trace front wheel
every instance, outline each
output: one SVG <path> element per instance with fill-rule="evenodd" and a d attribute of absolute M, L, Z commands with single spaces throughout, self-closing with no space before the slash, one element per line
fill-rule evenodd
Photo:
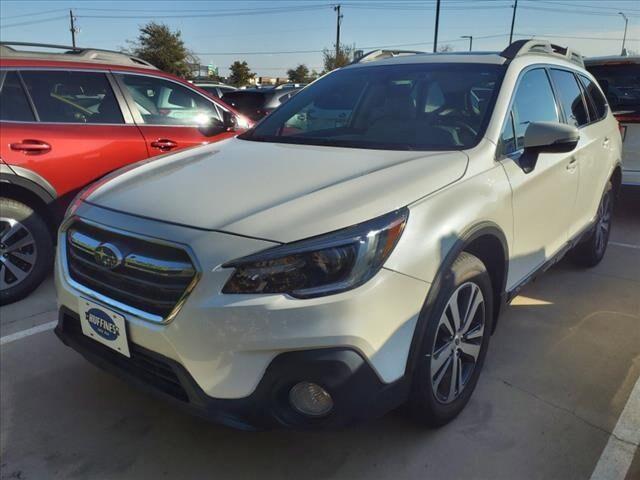
<path fill-rule="evenodd" d="M 599 206 L 594 228 L 587 238 L 576 246 L 570 253 L 570 257 L 574 264 L 585 268 L 593 267 L 599 264 L 605 255 L 609 240 L 613 217 L 614 198 L 614 194 L 611 183 L 608 183 Z"/>
<path fill-rule="evenodd" d="M 27 205 L 12 199 L 0 198 L 0 306 L 19 300 L 27 295 L 39 285 L 50 270 L 54 255 L 52 239 L 46 224 L 39 214 Z"/>
<path fill-rule="evenodd" d="M 485 266 L 478 258 L 464 251 L 455 261 L 444 281 L 421 343 L 418 365 L 415 369 L 409 406 L 415 419 L 430 426 L 441 426 L 452 420 L 464 409 L 474 390 L 482 368 L 491 333 L 493 309 L 493 299 L 491 281 Z"/>

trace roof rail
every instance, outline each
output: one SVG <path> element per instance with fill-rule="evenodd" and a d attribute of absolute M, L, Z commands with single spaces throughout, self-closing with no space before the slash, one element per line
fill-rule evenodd
<path fill-rule="evenodd" d="M 114 64 L 128 66 L 134 66 L 142 68 L 158 69 L 150 63 L 137 57 L 121 52 L 103 49 L 83 48 L 61 45 L 40 43 L 20 42 L 12 42 L 0 41 L 0 57 L 15 57 L 54 60 L 64 60 Z M 30 50 L 16 50 L 13 46 L 22 46 L 29 47 L 46 48 L 58 50 L 64 50 L 61 52 L 46 52 Z M 66 55 L 68 58 L 59 58 Z"/>
<path fill-rule="evenodd" d="M 499 54 L 510 61 L 517 57 L 529 54 L 536 54 L 551 55 L 556 57 L 560 57 L 577 65 L 584 68 L 584 63 L 582 55 L 572 49 L 553 44 L 545 40 L 529 39 L 519 40 L 512 43 Z"/>
<path fill-rule="evenodd" d="M 375 50 L 367 53 L 352 62 L 351 64 L 364 63 L 390 58 L 402 56 L 421 54 L 427 53 L 422 51 L 404 50 L 387 50 L 381 49 L 379 50 Z"/>

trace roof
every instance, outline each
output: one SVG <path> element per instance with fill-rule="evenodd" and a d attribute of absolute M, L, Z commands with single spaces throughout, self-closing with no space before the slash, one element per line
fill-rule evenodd
<path fill-rule="evenodd" d="M 387 65 L 429 63 L 448 63 L 493 64 L 500 65 L 508 63 L 517 58 L 532 56 L 551 58 L 568 62 L 584 68 L 583 58 L 579 53 L 569 48 L 556 45 L 544 40 L 531 39 L 529 40 L 518 40 L 514 42 L 501 52 L 461 52 L 431 53 L 411 51 L 391 51 L 381 50 L 368 53 L 347 68 L 357 68 L 372 65 Z"/>
<path fill-rule="evenodd" d="M 75 62 L 96 64 L 125 66 L 157 70 L 151 63 L 126 53 L 100 49 L 82 48 L 59 45 L 45 44 L 40 44 L 21 42 L 3 42 L 0 42 L 0 58 L 5 59 L 28 60 L 54 61 Z M 42 48 L 47 48 L 54 51 L 25 50 L 13 48 L 16 46 Z"/>
<path fill-rule="evenodd" d="M 358 68 L 383 65 L 398 65 L 424 63 L 470 63 L 495 64 L 499 65 L 504 64 L 507 60 L 496 52 L 492 53 L 464 52 L 465 53 L 420 53 L 390 57 L 379 60 L 353 64 L 345 68 Z"/>

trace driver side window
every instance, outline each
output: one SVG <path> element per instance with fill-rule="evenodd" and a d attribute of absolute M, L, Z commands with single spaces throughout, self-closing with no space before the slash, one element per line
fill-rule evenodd
<path fill-rule="evenodd" d="M 196 126 L 207 122 L 212 118 L 222 120 L 214 103 L 197 93 L 178 83 L 155 77 L 126 74 L 119 77 L 133 100 L 136 108 L 145 124 L 158 125 L 171 125 Z"/>
<path fill-rule="evenodd" d="M 505 122 L 503 129 L 501 145 L 503 155 L 508 155 L 524 148 L 524 136 L 529 123 L 543 121 L 560 121 L 553 91 L 546 71 L 543 67 L 526 72 L 521 78 L 515 94 L 511 111 Z"/>

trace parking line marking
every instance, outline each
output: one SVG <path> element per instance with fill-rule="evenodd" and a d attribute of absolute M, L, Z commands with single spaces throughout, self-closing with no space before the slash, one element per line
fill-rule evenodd
<path fill-rule="evenodd" d="M 609 242 L 610 245 L 614 245 L 615 246 L 628 248 L 635 249 L 640 249 L 640 245 L 629 244 L 625 243 L 615 242 Z"/>
<path fill-rule="evenodd" d="M 612 433 L 591 476 L 591 480 L 624 480 L 631 465 L 636 451 L 640 445 L 640 377 L 635 385 Z"/>
<path fill-rule="evenodd" d="M 29 336 L 53 329 L 57 325 L 58 321 L 52 321 L 28 329 L 4 336 L 0 338 L 0 345 L 4 345 Z"/>

